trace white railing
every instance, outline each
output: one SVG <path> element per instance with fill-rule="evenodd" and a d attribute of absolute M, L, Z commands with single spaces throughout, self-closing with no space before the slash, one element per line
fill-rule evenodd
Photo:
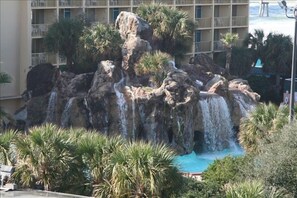
<path fill-rule="evenodd" d="M 109 0 L 109 5 L 112 6 L 130 6 L 130 0 Z"/>
<path fill-rule="evenodd" d="M 248 26 L 248 21 L 246 16 L 235 16 L 237 17 L 232 17 L 232 26 Z"/>
<path fill-rule="evenodd" d="M 214 27 L 226 27 L 230 26 L 230 18 L 228 17 L 215 17 L 214 20 Z"/>
<path fill-rule="evenodd" d="M 31 6 L 34 7 L 55 7 L 56 5 L 56 1 L 50 0 L 31 0 Z"/>
<path fill-rule="evenodd" d="M 249 3 L 249 0 L 232 0 L 233 3 L 245 4 Z"/>
<path fill-rule="evenodd" d="M 211 27 L 211 17 L 207 18 L 196 18 L 196 23 L 197 21 L 198 28 L 204 28 Z"/>
<path fill-rule="evenodd" d="M 203 41 L 199 42 L 196 42 L 195 45 L 195 53 L 198 52 L 206 52 L 211 51 L 211 41 Z"/>
<path fill-rule="evenodd" d="M 105 1 L 99 0 L 86 0 L 85 3 L 86 6 L 106 6 L 107 5 L 107 1 L 103 0 Z"/>
<path fill-rule="evenodd" d="M 31 63 L 33 67 L 34 66 L 42 63 L 48 63 L 55 64 L 56 62 L 56 56 L 55 54 L 43 52 L 44 53 L 32 53 L 31 59 Z"/>
<path fill-rule="evenodd" d="M 64 7 L 73 7 L 71 6 L 75 7 L 80 6 L 82 5 L 82 1 L 80 0 L 59 0 L 59 6 Z"/>
<path fill-rule="evenodd" d="M 230 3 L 230 0 L 214 0 L 214 3 L 217 4 L 226 4 Z"/>
<path fill-rule="evenodd" d="M 32 29 L 31 33 L 32 37 L 40 37 L 45 36 L 48 30 L 49 26 L 48 24 L 32 24 Z"/>
<path fill-rule="evenodd" d="M 175 4 L 176 2 L 176 6 L 177 5 L 192 4 L 193 4 L 193 0 L 176 0 Z"/>

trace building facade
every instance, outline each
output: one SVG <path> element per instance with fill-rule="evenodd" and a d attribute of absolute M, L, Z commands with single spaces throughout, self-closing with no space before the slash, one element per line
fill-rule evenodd
<path fill-rule="evenodd" d="M 46 52 L 43 43 L 43 39 L 48 30 L 49 26 L 61 18 L 72 18 L 83 14 L 93 23 L 113 23 L 118 15 L 122 11 L 135 11 L 139 5 L 143 3 L 147 4 L 152 2 L 165 4 L 187 12 L 190 19 L 195 20 L 195 31 L 193 37 L 193 43 L 192 50 L 187 53 L 189 57 L 202 52 L 214 55 L 224 50 L 220 42 L 221 35 L 227 32 L 238 33 L 241 42 L 248 32 L 249 17 L 249 0 L 0 0 L 0 41 L 1 46 L 0 57 L 0 71 L 8 73 L 13 78 L 13 82 L 9 84 L 0 85 L 0 106 L 11 112 L 20 106 L 21 93 L 25 90 L 25 85 L 26 76 L 30 66 L 36 65 L 40 63 L 49 62 L 55 65 L 62 65 L 66 63 L 65 58 L 58 55 Z"/>

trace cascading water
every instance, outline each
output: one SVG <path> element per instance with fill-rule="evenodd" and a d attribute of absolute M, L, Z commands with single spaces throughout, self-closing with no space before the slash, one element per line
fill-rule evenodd
<path fill-rule="evenodd" d="M 135 127 L 136 129 L 135 122 L 135 98 L 133 90 L 130 90 L 132 103 L 132 137 L 134 141 L 135 139 Z"/>
<path fill-rule="evenodd" d="M 85 97 L 84 96 L 84 101 L 83 102 L 85 106 L 88 111 L 88 116 L 90 124 L 93 126 L 92 113 L 91 109 L 88 104 L 87 98 Z"/>
<path fill-rule="evenodd" d="M 233 126 L 231 119 L 230 113 L 226 102 L 223 97 L 219 96 L 211 97 L 206 99 L 200 100 L 199 103 L 201 107 L 203 118 L 204 131 L 205 149 L 207 151 L 217 151 L 221 150 L 225 148 L 229 148 L 234 145 L 233 142 L 235 142 L 233 135 L 234 135 Z"/>
<path fill-rule="evenodd" d="M 74 97 L 73 97 L 68 100 L 62 113 L 61 120 L 61 127 L 69 127 L 70 115 L 71 115 L 70 112 L 73 102 L 73 100 L 76 98 Z"/>
<path fill-rule="evenodd" d="M 46 117 L 44 122 L 49 123 L 53 123 L 55 120 L 55 116 L 57 100 L 57 94 L 56 90 L 52 90 L 51 94 L 50 95 L 48 104 Z"/>
<path fill-rule="evenodd" d="M 125 138 L 128 138 L 127 127 L 127 119 L 126 115 L 128 107 L 123 93 L 120 92 L 120 90 L 123 86 L 125 81 L 125 79 L 123 76 L 122 78 L 118 83 L 114 83 L 114 88 L 117 98 L 117 104 L 119 109 L 120 115 L 120 123 L 122 136 Z"/>
<path fill-rule="evenodd" d="M 234 92 L 233 96 L 236 102 L 239 106 L 242 117 L 246 117 L 249 110 L 250 111 L 253 107 L 253 106 L 246 103 L 244 100 L 243 96 L 239 94 L 235 94 Z"/>

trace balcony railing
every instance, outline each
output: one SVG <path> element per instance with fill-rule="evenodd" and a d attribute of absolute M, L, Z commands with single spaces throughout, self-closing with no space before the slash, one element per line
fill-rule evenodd
<path fill-rule="evenodd" d="M 196 18 L 196 23 L 197 21 L 198 28 L 207 28 L 211 27 L 211 17 L 207 17 L 209 18 Z"/>
<path fill-rule="evenodd" d="M 130 6 L 130 0 L 109 0 L 109 5 L 112 6 Z"/>
<path fill-rule="evenodd" d="M 235 17 L 232 17 L 232 26 L 248 26 L 248 21 L 246 16 L 239 16 Z"/>
<path fill-rule="evenodd" d="M 56 62 L 56 55 L 47 53 L 32 53 L 32 57 L 31 58 L 32 64 L 33 66 L 43 63 L 50 63 L 55 64 Z"/>
<path fill-rule="evenodd" d="M 133 5 L 137 6 L 141 4 L 148 4 L 152 3 L 152 0 L 133 0 Z"/>
<path fill-rule="evenodd" d="M 233 3 L 244 4 L 250 3 L 249 2 L 249 0 L 232 0 Z"/>
<path fill-rule="evenodd" d="M 47 24 L 32 24 L 32 31 L 31 33 L 32 37 L 41 37 L 45 36 L 48 30 L 49 25 Z"/>
<path fill-rule="evenodd" d="M 106 6 L 107 5 L 107 1 L 97 0 L 86 0 L 85 3 L 86 6 Z"/>
<path fill-rule="evenodd" d="M 195 53 L 198 52 L 204 52 L 211 51 L 211 41 L 203 41 L 199 42 L 196 42 L 195 45 Z"/>
<path fill-rule="evenodd" d="M 75 7 L 82 6 L 82 1 L 80 0 L 59 0 L 59 6 L 64 7 Z"/>
<path fill-rule="evenodd" d="M 56 5 L 56 1 L 50 0 L 31 0 L 31 6 L 34 7 L 55 7 Z"/>
<path fill-rule="evenodd" d="M 214 3 L 217 4 L 226 4 L 230 3 L 231 0 L 214 0 Z"/>
<path fill-rule="evenodd" d="M 195 0 L 196 2 L 196 4 L 212 4 L 212 1 L 208 0 Z"/>
<path fill-rule="evenodd" d="M 193 0 L 176 0 L 176 5 L 182 5 L 189 4 L 193 4 Z"/>
<path fill-rule="evenodd" d="M 67 60 L 65 56 L 59 55 L 59 63 L 60 65 L 65 64 L 66 64 Z"/>
<path fill-rule="evenodd" d="M 214 20 L 214 27 L 223 27 L 230 26 L 230 18 L 228 17 L 215 17 Z"/>
<path fill-rule="evenodd" d="M 224 51 L 225 49 L 221 41 L 214 41 L 214 47 L 213 45 L 214 51 Z"/>
<path fill-rule="evenodd" d="M 155 0 L 155 3 L 160 3 L 168 5 L 172 5 L 173 4 L 173 0 Z"/>

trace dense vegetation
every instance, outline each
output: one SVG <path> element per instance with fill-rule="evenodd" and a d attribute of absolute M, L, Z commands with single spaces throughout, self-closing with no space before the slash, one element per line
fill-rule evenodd
<path fill-rule="evenodd" d="M 118 137 L 106 137 L 94 131 L 87 131 L 84 129 L 62 129 L 52 125 L 45 125 L 31 128 L 26 135 L 10 131 L 0 135 L 0 159 L 2 164 L 7 164 L 14 165 L 16 169 L 13 175 L 13 180 L 21 186 L 33 188 L 40 188 L 48 190 L 88 195 L 92 194 L 97 197 L 169 197 L 175 192 L 181 181 L 181 176 L 172 161 L 174 156 L 173 152 L 163 145 L 153 145 L 149 143 L 137 142 L 129 143 Z"/>

